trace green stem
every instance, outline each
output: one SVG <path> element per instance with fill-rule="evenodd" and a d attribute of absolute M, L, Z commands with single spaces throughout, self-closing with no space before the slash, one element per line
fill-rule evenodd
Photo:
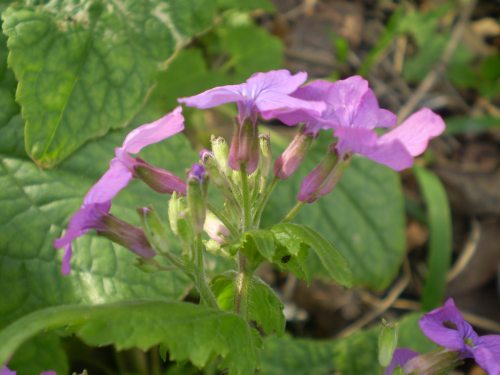
<path fill-rule="evenodd" d="M 291 221 L 297 214 L 304 205 L 305 203 L 301 201 L 300 201 L 295 204 L 295 205 L 287 214 L 282 220 L 281 222 L 285 223 Z"/>
<path fill-rule="evenodd" d="M 249 229 L 251 223 L 250 200 L 249 187 L 248 180 L 248 176 L 246 172 L 246 164 L 242 163 L 240 166 L 241 183 L 242 187 L 243 209 L 243 228 L 242 233 Z"/>
<path fill-rule="evenodd" d="M 203 249 L 201 237 L 201 234 L 197 234 L 195 242 L 195 265 L 194 280 L 197 289 L 200 294 L 200 297 L 203 303 L 213 308 L 218 309 L 217 301 L 213 293 L 207 283 L 205 273 L 203 255 Z"/>
<path fill-rule="evenodd" d="M 258 227 L 260 223 L 261 217 L 267 203 L 279 180 L 276 176 L 274 178 L 271 183 L 268 187 L 263 196 L 256 210 L 256 212 L 254 218 L 254 223 L 256 227 Z"/>
<path fill-rule="evenodd" d="M 240 251 L 239 256 L 239 272 L 235 281 L 235 312 L 240 315 L 246 320 L 248 320 L 248 298 L 250 282 L 252 277 L 252 272 L 248 269 L 247 264 L 247 259 Z"/>

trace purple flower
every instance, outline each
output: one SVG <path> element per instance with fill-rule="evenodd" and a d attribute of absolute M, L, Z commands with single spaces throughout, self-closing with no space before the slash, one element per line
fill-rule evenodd
<path fill-rule="evenodd" d="M 424 315 L 419 322 L 421 329 L 428 338 L 437 344 L 446 348 L 449 350 L 459 352 L 462 358 L 474 358 L 480 367 L 481 367 L 491 375 L 500 375 L 500 335 L 490 335 L 480 336 L 475 332 L 470 324 L 464 320 L 460 312 L 456 307 L 453 300 L 449 298 L 443 307 L 438 308 Z"/>
<path fill-rule="evenodd" d="M 6 366 L 4 366 L 0 368 L 0 375 L 16 375 L 16 372 L 11 370 Z"/>
<path fill-rule="evenodd" d="M 299 99 L 290 95 L 302 84 L 306 81 L 307 75 L 304 71 L 293 75 L 287 70 L 277 70 L 264 73 L 254 73 L 245 83 L 234 85 L 220 86 L 191 97 L 179 99 L 179 102 L 202 109 L 210 108 L 224 104 L 233 102 L 237 103 L 239 114 L 238 119 L 241 125 L 249 117 L 254 124 L 259 113 L 267 119 L 271 118 L 276 111 L 285 112 L 300 109 L 319 114 L 323 111 L 325 107 L 324 103 Z"/>
<path fill-rule="evenodd" d="M 121 221 L 109 214 L 112 199 L 126 186 L 134 176 L 139 175 L 157 190 L 171 192 L 170 186 L 185 194 L 185 183 L 177 177 L 166 171 L 151 166 L 140 159 L 129 155 L 137 153 L 147 146 L 161 141 L 183 130 L 184 126 L 181 106 L 155 122 L 140 126 L 128 134 L 122 146 L 115 150 L 115 157 L 111 160 L 109 168 L 85 196 L 82 206 L 71 218 L 67 229 L 64 235 L 54 241 L 54 247 L 64 249 L 62 272 L 66 276 L 70 271 L 70 263 L 72 255 L 72 241 L 93 229 L 128 247 L 139 255 L 146 257 L 151 257 L 155 254 L 144 241 L 141 230 Z M 138 239 L 133 239 L 130 235 L 136 235 Z"/>
<path fill-rule="evenodd" d="M 357 76 L 333 83 L 324 100 L 328 106 L 322 115 L 323 126 L 330 126 L 334 129 L 335 135 L 338 139 L 337 149 L 341 155 L 348 153 L 357 153 L 393 169 L 399 171 L 409 167 L 413 164 L 413 158 L 424 152 L 427 147 L 429 140 L 441 134 L 445 128 L 443 120 L 429 109 L 425 108 L 412 115 L 399 126 L 379 137 L 374 129 L 378 127 L 389 127 L 395 125 L 396 121 L 395 115 L 386 110 L 379 108 L 376 98 L 367 81 Z"/>
<path fill-rule="evenodd" d="M 398 348 L 393 352 L 393 357 L 391 362 L 385 371 L 385 375 L 392 375 L 393 371 L 398 367 L 403 367 L 411 359 L 419 355 L 420 354 L 410 349 L 404 348 Z"/>

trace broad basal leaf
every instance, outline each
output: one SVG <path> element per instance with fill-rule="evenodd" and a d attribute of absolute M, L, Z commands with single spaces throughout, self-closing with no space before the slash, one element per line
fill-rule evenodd
<path fill-rule="evenodd" d="M 249 295 L 248 304 L 248 319 L 267 335 L 275 333 L 279 335 L 283 334 L 285 327 L 285 318 L 283 312 L 284 306 L 277 295 L 265 282 L 254 276 L 250 282 L 248 290 Z M 226 311 L 234 311 L 235 289 L 235 277 L 237 276 L 236 272 L 218 276 L 211 282 L 211 287 L 215 294 L 220 308 Z"/>
<path fill-rule="evenodd" d="M 40 169 L 27 158 L 5 154 L 7 145 L 19 143 L 15 136 L 23 135 L 11 129 L 19 129 L 19 123 L 12 121 L 0 130 L 0 202 L 1 207 L 0 226 L 0 327 L 31 311 L 48 306 L 72 303 L 93 304 L 137 298 L 157 298 L 176 299 L 185 293 L 189 281 L 177 272 L 145 274 L 134 266 L 135 256 L 127 250 L 91 233 L 76 241 L 74 248 L 75 255 L 70 276 L 62 277 L 60 273 L 61 252 L 54 249 L 52 245 L 54 238 L 59 237 L 73 212 L 79 208 L 86 192 L 106 169 L 113 154 L 113 148 L 123 142 L 126 131 L 113 132 L 96 142 L 89 143 L 56 170 L 45 171 Z M 184 175 L 185 168 L 197 157 L 183 136 L 178 135 L 150 148 L 140 155 L 153 164 L 169 169 L 180 176 Z M 151 204 L 156 205 L 158 212 L 166 212 L 166 196 L 155 193 L 139 181 L 135 181 L 113 201 L 112 212 L 127 221 L 139 224 L 136 207 Z"/>
<path fill-rule="evenodd" d="M 203 306 L 186 303 L 169 303 L 162 301 L 133 301 L 124 303 L 94 306 L 62 306 L 44 309 L 27 315 L 0 332 L 0 363 L 4 363 L 7 359 L 23 342 L 39 332 L 52 329 L 65 328 L 67 333 L 74 333 L 89 345 L 98 346 L 113 344 L 118 350 L 136 347 L 146 350 L 156 345 L 163 345 L 169 350 L 170 358 L 177 361 L 189 360 L 200 368 L 217 355 L 224 359 L 219 367 L 229 369 L 228 373 L 236 375 L 253 374 L 257 364 L 258 356 L 256 346 L 256 338 L 250 328 L 242 318 L 232 313 L 218 311 Z"/>
<path fill-rule="evenodd" d="M 20 84 L 17 95 L 26 124 L 26 151 L 39 165 L 50 167 L 62 161 L 88 140 L 106 134 L 109 129 L 124 127 L 137 113 L 155 82 L 155 78 L 159 70 L 175 51 L 187 43 L 190 37 L 208 27 L 212 23 L 214 5 L 212 0 L 193 0 L 188 2 L 179 0 L 80 0 L 76 1 L 57 0 L 41 5 L 28 5 L 14 4 L 3 13 L 3 31 L 8 36 L 9 62 Z"/>
<path fill-rule="evenodd" d="M 365 159 L 356 157 L 348 168 L 334 192 L 303 208 L 294 221 L 305 224 L 321 233 L 326 239 L 334 243 L 348 261 L 353 273 L 353 284 L 368 286 L 375 289 L 385 289 L 397 274 L 405 249 L 405 231 L 403 196 L 398 174 L 387 168 Z M 287 180 L 279 184 L 272 196 L 263 217 L 264 227 L 282 219 L 296 201 L 296 196 L 302 180 L 314 167 L 323 156 L 331 139 L 321 139 L 313 145 L 311 151 L 297 173 Z M 283 139 L 273 134 L 273 146 Z"/>

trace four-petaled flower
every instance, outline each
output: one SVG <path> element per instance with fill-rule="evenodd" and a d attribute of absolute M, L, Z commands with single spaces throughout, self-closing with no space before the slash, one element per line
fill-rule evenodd
<path fill-rule="evenodd" d="M 500 335 L 490 335 L 480 336 L 475 332 L 470 324 L 465 320 L 452 299 L 448 299 L 444 305 L 424 315 L 419 322 L 421 329 L 428 338 L 437 344 L 451 351 L 455 351 L 459 352 L 462 358 L 474 358 L 478 365 L 488 372 L 489 375 L 500 375 Z"/>
<path fill-rule="evenodd" d="M 395 369 L 399 367 L 403 368 L 406 363 L 413 358 L 418 356 L 420 354 L 408 348 L 397 348 L 394 352 L 391 362 L 385 371 L 385 375 L 392 375 Z"/>
<path fill-rule="evenodd" d="M 184 181 L 169 172 L 151 166 L 140 159 L 133 158 L 130 154 L 135 154 L 141 151 L 144 147 L 161 141 L 184 130 L 184 121 L 181 108 L 177 107 L 174 111 L 154 122 L 140 126 L 128 134 L 122 146 L 115 150 L 115 157 L 111 160 L 109 168 L 93 187 L 88 192 L 81 207 L 71 218 L 67 229 L 64 235 L 54 241 L 54 247 L 64 249 L 62 272 L 66 276 L 70 271 L 70 263 L 72 255 L 72 241 L 94 228 L 116 241 L 125 245 L 140 256 L 152 258 L 154 254 L 141 230 L 128 224 L 109 214 L 112 199 L 144 168 L 148 173 L 142 179 L 156 190 L 163 192 L 170 192 L 177 191 L 185 194 L 186 187 Z"/>
<path fill-rule="evenodd" d="M 307 79 L 307 75 L 304 71 L 293 75 L 287 70 L 276 70 L 263 73 L 254 73 L 245 83 L 239 84 L 216 87 L 194 96 L 180 99 L 178 101 L 187 105 L 203 109 L 215 107 L 223 104 L 235 102 L 237 103 L 239 113 L 238 118 L 241 125 L 248 117 L 255 123 L 259 113 L 266 119 L 272 118 L 276 111 L 286 112 L 296 110 L 311 112 L 319 115 L 325 108 L 325 104 L 321 101 L 317 101 L 303 100 L 290 95 L 300 87 Z"/>

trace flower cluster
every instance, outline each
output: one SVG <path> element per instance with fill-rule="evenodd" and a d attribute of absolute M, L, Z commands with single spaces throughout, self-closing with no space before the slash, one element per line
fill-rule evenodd
<path fill-rule="evenodd" d="M 490 335 L 480 336 L 475 332 L 470 324 L 465 320 L 452 299 L 448 299 L 444 305 L 424 315 L 419 321 L 420 327 L 427 337 L 442 348 L 427 354 L 422 355 L 407 348 L 400 348 L 395 351 L 390 365 L 386 371 L 386 375 L 391 375 L 399 367 L 404 374 L 423 373 L 430 374 L 454 368 L 459 360 L 473 357 L 477 364 L 491 375 L 500 375 L 500 335 Z"/>
<path fill-rule="evenodd" d="M 110 213 L 112 199 L 134 178 L 140 179 L 158 193 L 175 194 L 171 202 L 172 210 L 180 215 L 170 219 L 175 233 L 188 239 L 190 232 L 196 237 L 203 229 L 218 244 L 224 243 L 240 226 L 234 212 L 218 215 L 210 211 L 205 203 L 206 195 L 206 177 L 223 192 L 225 198 L 241 209 L 243 231 L 257 225 L 268 195 L 262 193 L 266 191 L 267 175 L 272 163 L 269 138 L 259 136 L 258 119 L 277 119 L 289 126 L 303 124 L 296 136 L 274 164 L 274 183 L 288 178 L 296 171 L 314 140 L 322 129 L 333 133 L 334 138 L 325 157 L 302 182 L 297 199 L 300 204 L 313 202 L 333 189 L 341 177 L 353 154 L 359 154 L 398 171 L 410 167 L 414 157 L 424 152 L 430 139 L 444 132 L 444 124 L 441 118 L 428 109 L 423 109 L 411 116 L 400 125 L 379 136 L 375 129 L 393 127 L 396 123 L 396 116 L 388 110 L 380 108 L 376 98 L 367 81 L 358 76 L 332 83 L 320 80 L 303 85 L 307 78 L 306 73 L 291 74 L 287 69 L 253 74 L 245 83 L 214 88 L 194 96 L 178 100 L 185 105 L 205 109 L 232 102 L 237 103 L 238 111 L 233 139 L 226 151 L 225 140 L 212 139 L 212 151 L 202 151 L 200 162 L 192 167 L 186 181 L 168 171 L 149 164 L 135 155 L 147 146 L 161 141 L 182 131 L 185 125 L 181 107 L 152 123 L 140 126 L 129 134 L 121 147 L 117 148 L 108 170 L 86 195 L 80 209 L 72 216 L 65 234 L 54 242 L 55 248 L 64 248 L 62 274 L 69 274 L 73 240 L 94 228 L 98 233 L 128 248 L 143 259 L 151 259 L 158 253 L 145 228 L 139 228 L 121 220 Z M 249 207 L 249 185 L 255 197 L 261 192 L 262 200 L 254 207 Z M 178 231 L 178 223 L 188 223 L 189 231 Z M 186 203 L 178 199 L 187 194 Z"/>

